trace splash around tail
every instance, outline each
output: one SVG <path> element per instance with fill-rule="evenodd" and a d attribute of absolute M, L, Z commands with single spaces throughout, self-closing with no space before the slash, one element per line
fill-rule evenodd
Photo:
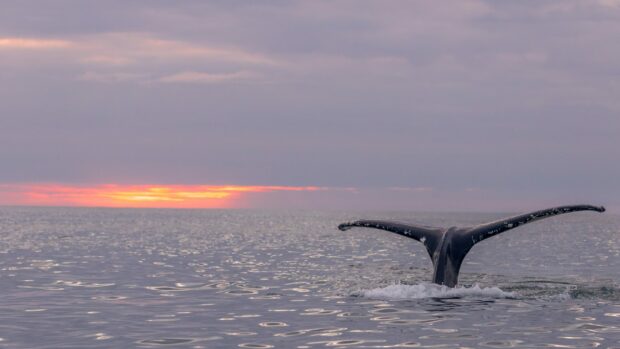
<path fill-rule="evenodd" d="M 476 284 L 470 287 L 459 286 L 452 288 L 431 283 L 422 283 L 413 285 L 399 284 L 395 284 L 384 287 L 360 291 L 354 294 L 356 295 L 372 299 L 389 300 L 405 300 L 431 298 L 484 298 L 507 299 L 513 299 L 517 297 L 517 293 L 504 291 L 497 287 L 482 287 Z"/>

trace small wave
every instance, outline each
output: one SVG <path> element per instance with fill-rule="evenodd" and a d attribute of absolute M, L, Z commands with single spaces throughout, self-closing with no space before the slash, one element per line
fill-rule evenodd
<path fill-rule="evenodd" d="M 360 291 L 357 295 L 369 298 L 379 299 L 400 300 L 430 298 L 454 298 L 473 297 L 496 298 L 516 298 L 517 294 L 513 292 L 506 292 L 497 287 L 480 287 L 477 283 L 470 287 L 465 287 L 459 286 L 454 288 L 428 283 L 422 283 L 413 285 L 396 284 L 381 288 L 377 288 L 369 290 Z"/>
<path fill-rule="evenodd" d="M 565 301 L 571 299 L 585 299 L 608 300 L 615 301 L 620 300 L 620 287 L 612 282 L 605 281 L 588 281 L 570 280 L 566 281 L 546 280 L 528 280 L 524 281 L 517 281 L 511 284 L 507 284 L 508 290 L 512 291 L 518 294 L 520 298 L 531 299 L 536 299 L 548 301 Z"/>
<path fill-rule="evenodd" d="M 620 290 L 612 285 L 589 285 L 585 286 L 579 286 L 567 292 L 570 296 L 570 298 L 577 299 L 596 299 L 613 300 L 615 301 L 620 300 Z"/>

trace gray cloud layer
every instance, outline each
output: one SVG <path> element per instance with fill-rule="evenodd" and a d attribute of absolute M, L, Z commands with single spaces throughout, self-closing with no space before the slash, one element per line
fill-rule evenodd
<path fill-rule="evenodd" d="M 338 187 L 428 187 L 448 194 L 479 190 L 496 200 L 533 198 L 575 201 L 583 200 L 620 206 L 620 79 L 620 1 L 471 1 L 341 1 L 337 2 L 149 1 L 4 1 L 0 17 L 0 182 L 126 182 L 306 185 Z"/>

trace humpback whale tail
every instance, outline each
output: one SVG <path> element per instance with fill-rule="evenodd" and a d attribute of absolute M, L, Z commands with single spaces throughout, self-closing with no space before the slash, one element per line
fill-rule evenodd
<path fill-rule="evenodd" d="M 360 220 L 353 222 L 340 224 L 338 228 L 343 231 L 347 230 L 353 227 L 362 227 L 379 229 L 389 231 L 419 241 L 423 243 L 433 263 L 433 282 L 442 285 L 453 287 L 457 284 L 459 271 L 463 260 L 471 248 L 477 243 L 506 231 L 534 221 L 557 215 L 578 211 L 591 211 L 604 212 L 605 208 L 601 206 L 583 205 L 572 205 L 546 209 L 506 218 L 472 227 L 460 227 L 441 228 L 412 225 L 390 221 L 374 220 Z"/>

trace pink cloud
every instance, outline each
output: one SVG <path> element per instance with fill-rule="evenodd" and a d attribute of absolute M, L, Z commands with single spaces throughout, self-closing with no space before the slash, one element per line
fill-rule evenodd
<path fill-rule="evenodd" d="M 5 37 L 4 38 L 0 37 L 0 49 L 52 49 L 67 48 L 72 46 L 72 42 L 64 40 L 41 39 L 31 38 Z"/>

